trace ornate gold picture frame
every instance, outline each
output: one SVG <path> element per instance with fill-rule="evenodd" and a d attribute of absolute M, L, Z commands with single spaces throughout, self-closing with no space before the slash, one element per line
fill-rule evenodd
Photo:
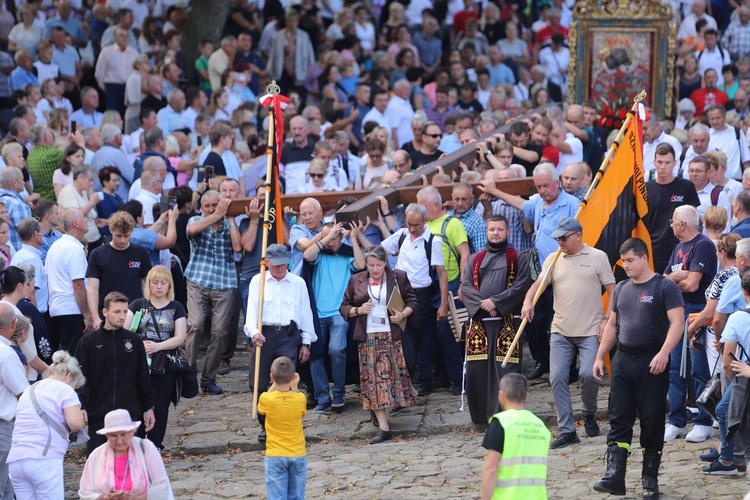
<path fill-rule="evenodd" d="M 599 103 L 632 102 L 633 97 L 642 90 L 646 90 L 648 95 L 645 103 L 661 118 L 671 115 L 673 102 L 674 58 L 676 29 L 670 4 L 659 0 L 611 0 L 607 1 L 579 0 L 575 6 L 569 34 L 570 62 L 568 72 L 568 98 L 571 103 L 579 103 L 586 99 L 594 99 Z"/>

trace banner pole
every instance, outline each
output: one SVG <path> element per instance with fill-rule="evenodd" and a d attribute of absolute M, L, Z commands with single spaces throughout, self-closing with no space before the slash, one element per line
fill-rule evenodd
<path fill-rule="evenodd" d="M 605 157 L 584 198 L 580 204 L 574 218 L 578 219 L 588 203 L 605 172 L 612 160 L 617 149 L 638 108 L 639 103 L 646 98 L 647 94 L 645 90 L 634 97 L 632 106 L 625 119 L 614 141 L 609 148 Z M 562 252 L 559 246 L 549 266 L 543 275 L 540 285 L 533 298 L 532 306 L 535 306 L 548 285 L 551 277 L 551 273 L 559 258 Z M 510 356 L 516 347 L 525 328 L 529 321 L 524 318 L 520 324 L 512 343 L 509 347 L 502 363 L 502 367 L 506 367 L 509 361 Z"/>
<path fill-rule="evenodd" d="M 276 115 L 277 111 L 272 104 L 269 108 L 269 127 L 267 151 L 268 155 L 266 181 L 264 188 L 265 192 L 264 207 L 264 217 L 261 252 L 259 294 L 257 325 L 258 330 L 262 332 L 262 326 L 265 284 L 265 274 L 267 267 L 266 253 L 270 228 L 271 185 L 273 184 L 274 167 L 275 157 L 275 147 Z M 261 346 L 255 346 L 255 354 L 252 409 L 252 418 L 257 419 L 257 407 L 259 391 L 258 385 L 260 372 Z M 269 93 L 278 94 L 278 87 L 274 81 L 268 88 Z"/>

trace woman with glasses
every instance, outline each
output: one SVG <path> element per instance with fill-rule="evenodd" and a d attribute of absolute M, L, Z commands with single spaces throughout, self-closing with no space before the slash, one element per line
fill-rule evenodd
<path fill-rule="evenodd" d="M 385 148 L 384 143 L 377 139 L 371 138 L 366 142 L 365 147 L 367 154 L 365 173 L 363 177 L 362 185 L 364 189 L 370 189 L 371 182 L 376 178 L 380 178 L 390 168 L 389 163 L 385 160 L 384 155 Z"/>
<path fill-rule="evenodd" d="M 379 428 L 378 434 L 370 440 L 370 444 L 376 444 L 392 439 L 388 421 L 388 409 L 408 407 L 414 405 L 416 393 L 412 386 L 403 353 L 402 340 L 403 331 L 401 326 L 418 306 L 417 299 L 405 272 L 388 268 L 386 263 L 387 254 L 382 246 L 375 246 L 365 254 L 367 269 L 351 276 L 339 311 L 343 317 L 355 321 L 354 338 L 358 343 L 360 374 L 361 402 L 364 409 L 373 411 L 377 421 L 373 421 Z M 395 289 L 399 292 L 405 305 L 402 312 L 386 307 Z"/>
<path fill-rule="evenodd" d="M 313 158 L 310 164 L 308 173 L 309 179 L 304 188 L 304 193 L 309 193 L 329 191 L 340 191 L 341 189 L 335 182 L 333 179 L 328 176 L 328 166 L 324 160 L 319 158 Z"/>

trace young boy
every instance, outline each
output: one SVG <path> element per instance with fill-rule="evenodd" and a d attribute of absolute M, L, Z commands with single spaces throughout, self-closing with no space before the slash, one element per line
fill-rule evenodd
<path fill-rule="evenodd" d="M 199 76 L 199 87 L 206 92 L 207 97 L 209 97 L 212 89 L 209 79 L 208 70 L 208 59 L 214 51 L 213 48 L 213 42 L 209 40 L 201 40 L 200 49 L 201 56 L 196 60 L 194 64 Z"/>
<path fill-rule="evenodd" d="M 268 498 L 279 499 L 303 499 L 305 495 L 305 487 L 308 468 L 302 418 L 306 413 L 306 396 L 297 390 L 300 378 L 296 372 L 294 362 L 286 357 L 280 357 L 272 362 L 270 375 L 273 383 L 267 392 L 261 394 L 259 398 L 258 412 L 263 418 L 267 435 L 265 465 L 265 481 Z"/>

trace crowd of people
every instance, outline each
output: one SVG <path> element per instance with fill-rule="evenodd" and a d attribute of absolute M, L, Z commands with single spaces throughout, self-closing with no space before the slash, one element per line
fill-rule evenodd
<path fill-rule="evenodd" d="M 704 0 L 672 2 L 678 29 L 676 110 L 654 110 L 642 128 L 652 254 L 641 240 L 618 242 L 629 279 L 617 286 L 606 254 L 583 243 L 581 226 L 574 217 L 615 133 L 600 126 L 598 102 L 567 103 L 568 37 L 573 2 L 566 0 L 475 2 L 304 0 L 295 4 L 274 0 L 233 2 L 218 44 L 203 39 L 195 59 L 182 53 L 182 37 L 192 10 L 182 0 L 18 0 L 0 5 L 0 285 L 0 494 L 5 499 L 38 488 L 36 496 L 61 499 L 67 434 L 88 427 L 88 460 L 80 485 L 81 498 L 98 498 L 116 489 L 168 498 L 171 492 L 161 459 L 170 404 L 196 394 L 182 374 L 193 370 L 204 395 L 222 395 L 221 377 L 230 372 L 241 324 L 249 344 L 261 349 L 258 386 L 269 491 L 281 499 L 280 470 L 296 476 L 287 486 L 299 493 L 307 467 L 300 415 L 343 410 L 352 383 L 378 431 L 371 444 L 392 440 L 388 411 L 415 404 L 418 397 L 443 389 L 468 398 L 472 422 L 489 426 L 485 440 L 498 484 L 522 472 L 503 470 L 505 428 L 539 424 L 525 414 L 498 416 L 499 407 L 523 409 L 522 348 L 509 352 L 516 314 L 530 321 L 525 336 L 533 362 L 527 379 L 549 376 L 560 431 L 550 444 L 554 450 L 579 443 L 568 385 L 580 379 L 585 435 L 601 433 L 595 417 L 603 360 L 615 344 L 611 430 L 607 439 L 607 472 L 594 489 L 621 494 L 636 409 L 641 416 L 644 496 L 658 497 L 657 473 L 664 440 L 707 441 L 717 422 L 722 446 L 705 454 L 704 474 L 734 475 L 743 470 L 750 436 L 727 431 L 731 378 L 749 376 L 745 318 L 750 282 L 750 178 L 747 118 L 750 89 L 750 9 L 746 6 L 707 13 Z M 257 101 L 272 80 L 290 100 L 279 116 L 287 132 L 279 162 L 283 192 L 310 195 L 299 206 L 283 207 L 283 241 L 270 237 L 266 276 L 259 275 L 264 218 L 256 197 L 237 216 L 229 207 L 234 198 L 254 197 L 266 183 L 268 113 Z M 384 188 L 463 147 L 476 155 L 456 173 L 426 176 L 414 203 L 392 207 L 380 196 L 378 216 L 346 225 L 322 208 L 314 193 L 341 191 L 339 209 L 355 201 L 346 190 Z M 712 375 L 721 372 L 726 390 L 714 416 L 690 408 Z M 531 176 L 538 194 L 526 199 L 503 191 L 502 181 Z M 447 320 L 452 302 L 470 313 L 462 335 Z M 558 248 L 563 253 L 537 303 L 533 300 Z M 443 199 L 436 186 L 451 184 L 451 199 Z M 306 409 L 299 398 L 285 393 L 298 389 L 307 393 Z M 602 309 L 601 289 L 611 298 Z"/>

